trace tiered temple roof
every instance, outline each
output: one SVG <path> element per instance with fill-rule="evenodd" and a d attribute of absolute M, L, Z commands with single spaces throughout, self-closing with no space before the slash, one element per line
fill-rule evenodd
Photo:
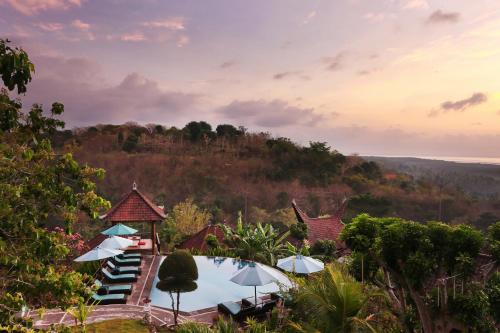
<path fill-rule="evenodd" d="M 341 217 L 343 213 L 344 206 L 337 210 L 335 214 L 330 216 L 324 217 L 311 218 L 303 211 L 298 207 L 296 202 L 294 199 L 292 202 L 292 206 L 299 222 L 304 223 L 308 226 L 308 240 L 312 246 L 317 240 L 332 240 L 338 242 L 339 240 L 339 236 L 343 229 L 344 225 L 341 220 Z"/>

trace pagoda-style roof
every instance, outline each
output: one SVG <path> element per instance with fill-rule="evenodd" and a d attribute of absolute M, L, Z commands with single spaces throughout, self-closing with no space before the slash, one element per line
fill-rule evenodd
<path fill-rule="evenodd" d="M 317 240 L 331 240 L 339 243 L 339 236 L 343 229 L 344 225 L 341 220 L 341 216 L 343 211 L 343 207 L 337 211 L 334 215 L 323 217 L 311 218 L 303 211 L 298 207 L 295 200 L 292 201 L 292 206 L 299 222 L 304 223 L 308 226 L 308 240 L 312 246 Z"/>
<path fill-rule="evenodd" d="M 112 222 L 153 222 L 165 220 L 166 215 L 161 208 L 156 205 L 138 190 L 136 184 L 134 183 L 132 190 L 127 194 L 115 205 L 100 218 Z"/>
<path fill-rule="evenodd" d="M 214 235 L 220 243 L 224 243 L 224 232 L 219 226 L 215 225 L 207 225 L 207 226 L 181 243 L 177 248 L 184 249 L 196 249 L 200 251 L 206 251 L 208 248 L 208 244 L 206 243 L 206 239 L 209 234 Z"/>

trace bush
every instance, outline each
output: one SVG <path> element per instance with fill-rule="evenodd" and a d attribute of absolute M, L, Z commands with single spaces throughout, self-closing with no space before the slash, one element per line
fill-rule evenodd
<path fill-rule="evenodd" d="M 336 246 L 334 241 L 330 240 L 319 240 L 314 243 L 314 244 L 311 249 L 311 254 L 314 255 L 320 255 L 328 257 L 332 257 L 335 255 L 336 251 Z"/>
<path fill-rule="evenodd" d="M 198 271 L 196 263 L 192 255 L 188 251 L 184 250 L 177 250 L 165 258 L 160 266 L 158 275 L 160 280 L 174 280 L 179 281 L 192 280 L 196 280 L 198 277 Z"/>
<path fill-rule="evenodd" d="M 308 238 L 308 229 L 306 224 L 304 223 L 296 223 L 290 227 L 290 234 L 295 238 L 301 241 Z"/>

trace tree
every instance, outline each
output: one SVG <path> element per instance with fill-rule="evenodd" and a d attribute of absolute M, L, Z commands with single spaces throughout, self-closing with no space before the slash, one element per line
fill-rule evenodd
<path fill-rule="evenodd" d="M 303 317 L 303 321 L 302 325 L 291 325 L 296 327 L 305 326 L 321 332 L 341 333 L 360 332 L 367 331 L 376 332 L 369 322 L 373 315 L 364 316 L 363 312 L 366 308 L 368 301 L 376 295 L 365 290 L 362 284 L 358 282 L 350 276 L 338 266 L 328 265 L 324 270 L 313 276 L 309 279 L 301 281 L 295 296 L 298 308 Z"/>
<path fill-rule="evenodd" d="M 487 250 L 484 237 L 480 231 L 465 225 L 451 226 L 436 222 L 424 224 L 397 218 L 375 218 L 362 213 L 347 224 L 341 236 L 351 250 L 376 262 L 382 272 L 383 279 L 377 281 L 379 286 L 385 288 L 392 301 L 395 311 L 403 323 L 407 307 L 406 295 L 415 304 L 424 333 L 441 331 L 448 331 L 455 327 L 460 320 L 448 307 L 448 286 L 457 278 L 471 288 L 474 283 L 486 279 L 496 266 L 496 262 L 490 261 L 487 265 L 483 265 L 485 258 L 480 254 L 480 250 Z M 498 244 L 500 233 L 490 232 L 489 244 Z"/>
<path fill-rule="evenodd" d="M 190 141 L 194 142 L 198 142 L 200 141 L 205 137 L 211 137 L 213 134 L 212 130 L 211 125 L 204 121 L 198 121 L 200 122 L 192 121 L 187 124 L 183 129 L 183 130 L 187 135 Z"/>
<path fill-rule="evenodd" d="M 236 227 L 234 230 L 225 225 L 221 225 L 225 234 L 225 239 L 235 250 L 237 255 L 243 259 L 254 260 L 274 266 L 277 262 L 277 258 L 287 251 L 283 241 L 288 237 L 289 232 L 279 235 L 270 224 L 262 225 L 260 222 L 255 225 L 249 224 L 243 224 L 240 213 Z"/>
<path fill-rule="evenodd" d="M 163 232 L 165 239 L 168 243 L 175 243 L 179 241 L 184 237 L 196 233 L 209 223 L 212 217 L 210 213 L 206 210 L 198 207 L 190 197 L 184 201 L 179 203 L 173 207 L 172 211 L 168 216 L 165 222 L 165 226 Z"/>
<path fill-rule="evenodd" d="M 171 298 L 172 304 L 172 310 L 174 314 L 174 323 L 176 327 L 178 323 L 177 319 L 178 319 L 180 300 L 180 293 L 194 291 L 197 287 L 196 281 L 198 278 L 198 271 L 196 263 L 192 255 L 187 250 L 178 250 L 167 256 L 160 266 L 158 273 L 159 281 L 157 284 L 158 289 L 168 292 Z M 176 302 L 174 302 L 173 292 L 177 294 Z"/>
<path fill-rule="evenodd" d="M 23 113 L 21 101 L 10 99 L 7 90 L 2 89 L 0 96 L 0 278 L 0 325 L 11 325 L 16 320 L 13 315 L 25 305 L 36 308 L 41 307 L 58 307 L 66 308 L 88 298 L 90 290 L 85 284 L 86 277 L 73 271 L 66 261 L 66 256 L 71 252 L 66 244 L 67 238 L 62 236 L 59 231 L 51 231 L 43 227 L 50 219 L 64 223 L 66 234 L 71 234 L 73 224 L 77 223 L 79 213 L 84 212 L 96 219 L 101 209 L 109 207 L 109 202 L 97 195 L 94 180 L 104 176 L 104 170 L 79 165 L 70 153 L 58 154 L 54 152 L 48 137 L 65 124 L 56 117 L 63 113 L 65 107 L 60 103 L 53 103 L 50 116 L 46 116 L 41 106 L 35 104 L 28 113 Z M 0 40 L 0 75 L 4 83 L 9 90 L 17 89 L 19 93 L 26 92 L 26 85 L 31 79 L 31 73 L 34 67 L 25 52 L 17 48 L 13 49 L 8 46 L 8 41 Z"/>
<path fill-rule="evenodd" d="M 123 143 L 122 148 L 123 150 L 129 153 L 135 151 L 137 147 L 139 140 L 138 136 L 134 133 L 130 133 L 126 139 Z"/>

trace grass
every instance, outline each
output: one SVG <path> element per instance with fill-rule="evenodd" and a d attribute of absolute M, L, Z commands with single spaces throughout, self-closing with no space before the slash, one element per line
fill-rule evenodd
<path fill-rule="evenodd" d="M 134 333 L 149 333 L 148 328 L 143 324 L 141 320 L 123 319 L 114 319 L 86 325 L 87 330 L 85 331 L 88 333 L 121 332 Z M 72 329 L 72 332 L 80 332 L 80 329 L 76 327 Z"/>

